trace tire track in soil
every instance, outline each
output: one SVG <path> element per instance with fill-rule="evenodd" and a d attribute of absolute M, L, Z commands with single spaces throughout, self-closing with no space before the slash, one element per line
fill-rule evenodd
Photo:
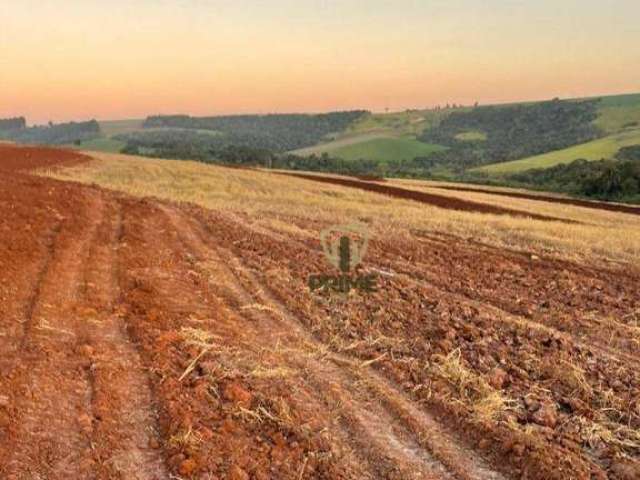
<path fill-rule="evenodd" d="M 29 338 L 33 327 L 33 317 L 35 308 L 38 300 L 41 295 L 41 291 L 45 276 L 49 269 L 53 258 L 55 244 L 62 228 L 62 223 L 58 220 L 46 237 L 45 244 L 45 252 L 36 276 L 35 284 L 32 292 L 28 300 L 25 310 L 25 319 L 23 323 L 23 331 L 21 340 L 19 344 L 19 349 L 23 351 Z"/>
<path fill-rule="evenodd" d="M 215 360 L 206 361 L 216 373 L 205 379 L 196 371 L 182 382 L 177 380 L 186 365 L 177 369 L 159 367 L 163 380 L 154 383 L 154 391 L 160 402 L 162 432 L 172 455 L 168 462 L 176 474 L 184 457 L 172 437 L 190 427 L 198 438 L 203 428 L 207 437 L 216 430 L 210 446 L 202 446 L 187 453 L 198 461 L 201 475 L 192 478 L 226 478 L 245 479 L 230 467 L 239 465 L 256 475 L 249 478 L 355 478 L 366 480 L 383 477 L 371 473 L 373 469 L 350 448 L 347 442 L 334 437 L 328 449 L 323 428 L 326 423 L 319 412 L 326 412 L 326 406 L 307 395 L 298 382 L 287 382 L 292 388 L 282 389 L 282 378 L 276 378 L 274 388 L 266 378 L 261 385 L 247 387 L 259 398 L 256 408 L 264 401 L 283 399 L 294 408 L 296 423 L 293 429 L 286 425 L 254 424 L 236 405 L 222 404 L 210 397 L 205 403 L 200 387 L 208 386 L 216 389 L 217 368 L 225 368 L 227 360 L 232 363 L 231 369 L 242 368 L 245 358 L 262 359 L 263 342 L 248 332 L 250 328 L 239 316 L 224 305 L 199 278 L 193 264 L 194 258 L 184 246 L 156 203 L 135 202 L 131 207 L 133 221 L 125 224 L 126 251 L 136 255 L 127 257 L 131 266 L 129 281 L 136 287 L 124 297 L 133 299 L 131 306 L 144 318 L 139 325 L 133 317 L 131 328 L 140 333 L 155 329 L 156 320 L 147 324 L 148 317 L 159 305 L 178 316 L 178 322 L 171 313 L 160 321 L 159 331 L 172 336 L 184 326 L 213 333 L 222 341 L 220 346 L 225 352 L 241 351 L 241 357 L 224 358 L 212 353 Z M 288 439 L 291 434 L 297 442 L 289 446 L 294 459 L 300 442 L 307 445 L 309 457 L 302 458 L 296 467 L 287 460 L 290 471 L 282 461 L 281 447 L 272 437 L 275 431 L 280 438 L 282 431 Z M 144 258 L 138 253 L 151 247 L 159 253 L 155 258 Z M 148 294 L 135 301 L 140 286 Z M 265 440 L 277 444 L 265 451 Z M 236 434 L 227 430 L 236 422 Z M 246 464 L 249 452 L 256 456 Z M 148 354 L 150 345 L 144 344 L 144 353 Z M 223 425 L 218 424 L 221 416 L 226 419 Z M 174 362 L 181 363 L 175 356 L 170 356 Z M 315 475 L 302 474 L 311 470 Z M 323 439 L 319 446 L 317 436 Z"/>
<path fill-rule="evenodd" d="M 86 197 L 87 203 L 64 222 L 54 242 L 52 255 L 35 295 L 19 357 L 13 367 L 9 387 L 10 397 L 9 401 L 12 420 L 2 446 L 7 453 L 7 463 L 0 471 L 9 479 L 45 478 L 52 480 L 72 478 L 79 479 L 91 478 L 94 465 L 91 443 L 91 426 L 87 412 L 91 412 L 91 386 L 83 370 L 81 358 L 77 356 L 77 327 L 82 268 L 104 207 L 102 200 L 93 193 Z"/>
<path fill-rule="evenodd" d="M 120 478 L 140 480 L 165 480 L 168 476 L 159 447 L 156 419 L 149 382 L 139 354 L 127 333 L 123 319 L 120 298 L 119 279 L 121 266 L 118 260 L 118 253 L 122 224 L 122 205 L 116 200 L 110 199 L 107 213 L 98 229 L 97 241 L 93 243 L 85 270 L 86 308 L 87 319 L 81 334 L 82 345 L 80 349 L 86 361 L 85 367 L 92 386 L 93 435 L 93 445 L 100 478 Z"/>
<path fill-rule="evenodd" d="M 2 443 L 6 464 L 0 466 L 4 478 L 19 480 L 37 478 L 57 479 L 122 478 L 140 480 L 163 480 L 168 478 L 160 452 L 149 445 L 158 443 L 150 390 L 138 353 L 127 336 L 119 310 L 117 244 L 121 220 L 121 205 L 96 190 L 83 189 L 86 201 L 83 209 L 55 227 L 50 234 L 47 253 L 41 264 L 31 298 L 25 310 L 24 334 L 11 374 L 12 382 L 9 386 L 12 422 Z"/>
<path fill-rule="evenodd" d="M 193 281 L 200 276 L 195 269 L 195 257 L 184 239 L 172 225 L 158 204 L 152 204 L 153 220 L 139 228 L 141 245 L 152 244 L 160 251 L 172 258 L 172 279 L 154 274 L 152 278 L 154 295 L 158 295 L 157 301 L 166 304 L 168 309 L 181 311 L 182 325 L 213 333 L 225 350 L 242 352 L 242 359 L 234 358 L 227 360 L 219 357 L 211 362 L 222 368 L 229 361 L 235 366 L 249 359 L 255 365 L 269 369 L 273 366 L 277 369 L 282 365 L 278 342 L 265 342 L 240 310 L 241 305 L 235 302 L 225 303 L 222 298 L 213 292 L 210 284 L 205 281 Z M 259 398 L 277 401 L 281 397 L 292 407 L 298 422 L 293 429 L 294 437 L 308 445 L 308 454 L 290 478 L 355 478 L 363 480 L 371 480 L 380 478 L 413 478 L 411 471 L 404 471 L 404 475 L 398 477 L 398 472 L 390 472 L 388 465 L 376 465 L 363 456 L 361 452 L 351 445 L 350 437 L 344 430 L 334 428 L 336 414 L 326 397 L 318 397 L 305 381 L 305 372 L 299 371 L 293 375 L 286 374 L 274 381 L 278 386 L 273 387 L 267 377 L 262 385 L 253 385 L 250 390 Z M 279 478 L 276 474 L 282 467 L 278 458 L 281 454 L 276 452 L 274 457 L 267 457 L 266 462 L 273 462 L 271 478 Z M 263 435 L 271 439 L 270 428 L 261 427 L 257 436 L 246 440 L 258 443 Z M 238 461 L 235 452 L 224 457 L 224 461 L 233 464 Z M 208 455 L 217 455 L 228 450 L 228 446 L 224 448 L 214 447 Z M 238 455 L 248 448 L 247 444 L 237 443 Z M 210 457 L 209 467 L 214 468 L 221 462 Z M 265 461 L 263 452 L 258 452 L 257 465 Z M 148 274 L 146 262 L 136 264 Z M 290 427 L 284 424 L 285 436 L 291 433 Z M 179 294 L 175 295 L 176 279 L 181 290 Z M 315 473 L 307 476 L 307 461 L 311 458 L 308 469 Z M 134 274 L 141 282 L 146 283 L 145 277 Z M 234 440 L 227 437 L 225 441 L 234 446 Z M 189 279 L 185 284 L 179 278 L 183 276 Z M 163 298 L 172 290 L 172 298 Z M 263 478 L 263 474 L 257 472 L 255 478 Z M 171 414 L 174 422 L 180 415 Z M 168 426 L 165 422 L 164 427 L 175 428 L 175 423 Z M 316 437 L 324 439 L 319 446 Z M 325 438 L 330 431 L 331 440 Z M 309 428 L 316 433 L 310 436 Z M 194 299 L 198 304 L 199 308 L 195 308 Z M 255 443 L 249 448 L 256 449 Z M 232 417 L 238 417 L 238 411 Z M 185 378 L 185 383 L 192 381 Z M 191 391 L 189 386 L 184 391 Z M 250 422 L 246 425 L 251 430 Z"/>
<path fill-rule="evenodd" d="M 245 318 L 249 317 L 255 330 L 253 342 L 271 345 L 276 344 L 290 352 L 288 360 L 289 367 L 305 372 L 307 385 L 313 398 L 321 396 L 330 409 L 340 411 L 342 435 L 366 461 L 376 473 L 375 478 L 440 479 L 454 478 L 443 466 L 413 440 L 410 433 L 393 419 L 390 414 L 370 401 L 354 395 L 353 388 L 345 389 L 346 383 L 354 381 L 338 373 L 336 367 L 309 358 L 301 352 L 310 348 L 308 341 L 284 331 L 282 327 L 258 310 L 245 309 L 257 302 L 234 280 L 230 270 L 221 267 L 221 260 L 217 253 L 204 245 L 191 229 L 190 222 L 173 209 L 163 208 L 171 224 L 183 242 L 185 250 L 193 252 L 198 259 L 207 263 L 207 274 L 216 280 L 216 293 L 230 305 L 245 310 Z M 314 355 L 320 354 L 317 346 L 311 346 Z"/>
<path fill-rule="evenodd" d="M 491 468 L 471 450 L 463 445 L 432 417 L 418 409 L 382 377 L 368 368 L 341 355 L 330 353 L 310 335 L 282 304 L 265 291 L 236 256 L 228 250 L 213 246 L 206 240 L 208 231 L 201 223 L 172 208 L 164 207 L 163 209 L 176 231 L 181 233 L 186 247 L 207 263 L 209 274 L 217 280 L 219 290 L 229 303 L 246 306 L 259 305 L 265 308 L 247 309 L 259 331 L 260 340 L 277 338 L 280 343 L 287 342 L 292 352 L 310 351 L 329 359 L 331 363 L 315 360 L 312 355 L 291 355 L 289 362 L 308 373 L 308 382 L 315 386 L 316 395 L 328 397 L 342 408 L 343 426 L 373 464 L 386 464 L 386 475 L 396 467 L 408 474 L 413 471 L 413 478 L 503 479 L 502 475 Z M 369 395 L 365 395 L 357 388 L 363 383 L 369 386 Z M 239 271 L 246 275 L 242 279 Z M 273 315 L 264 312 L 269 310 Z"/>
<path fill-rule="evenodd" d="M 0 335 L 0 351 L 4 352 L 0 360 L 0 371 L 7 372 L 11 370 L 12 363 L 24 348 L 31 331 L 32 325 L 33 312 L 38 299 L 44 278 L 53 256 L 54 245 L 62 227 L 62 223 L 58 219 L 44 236 L 44 241 L 39 255 L 36 262 L 32 265 L 22 265 L 24 278 L 19 280 L 27 283 L 23 285 L 18 283 L 18 289 L 14 298 L 15 303 L 8 306 L 13 308 L 12 312 L 7 312 L 7 324 L 4 330 Z M 19 293 L 23 298 L 17 298 Z"/>
<path fill-rule="evenodd" d="M 466 200 L 451 196 L 435 194 L 372 182 L 346 178 L 324 176 L 307 174 L 278 172 L 278 174 L 295 177 L 316 182 L 325 183 L 368 191 L 396 198 L 415 201 L 436 207 L 451 210 L 509 216 L 545 221 L 555 221 L 564 223 L 575 224 L 580 222 L 571 220 L 502 207 L 470 200 Z"/>

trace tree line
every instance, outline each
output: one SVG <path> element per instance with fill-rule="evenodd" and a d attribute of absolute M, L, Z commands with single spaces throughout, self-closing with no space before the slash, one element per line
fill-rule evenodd
<path fill-rule="evenodd" d="M 229 144 L 261 149 L 266 149 L 279 153 L 315 145 L 330 135 L 343 131 L 355 121 L 368 113 L 364 110 L 357 110 L 319 114 L 288 114 L 244 115 L 201 117 L 192 117 L 187 115 L 151 116 L 144 121 L 144 128 L 172 128 L 194 130 L 206 130 L 220 132 L 227 138 Z"/>
<path fill-rule="evenodd" d="M 49 144 L 58 145 L 76 143 L 86 140 L 97 138 L 100 134 L 100 128 L 98 122 L 95 120 L 84 122 L 74 122 L 55 124 L 51 123 L 47 125 L 37 126 L 26 128 L 26 123 L 23 118 L 14 121 L 11 125 L 21 125 L 20 128 L 4 131 L 4 138 L 10 140 L 20 143 L 45 144 Z"/>
<path fill-rule="evenodd" d="M 597 138 L 602 134 L 593 123 L 597 116 L 597 104 L 599 100 L 573 101 L 563 101 L 555 99 L 550 101 L 528 104 L 477 107 L 467 111 L 453 112 L 441 120 L 437 126 L 424 132 L 418 140 L 449 146 L 448 150 L 434 153 L 421 161 L 428 170 L 443 167 L 459 174 L 472 167 L 494 163 L 510 161 L 561 149 Z M 469 132 L 482 132 L 486 138 L 475 140 L 461 140 L 457 136 Z"/>
<path fill-rule="evenodd" d="M 0 132 L 8 132 L 12 131 L 26 128 L 26 119 L 23 117 L 16 117 L 14 118 L 0 119 Z"/>
<path fill-rule="evenodd" d="M 617 201 L 640 202 L 640 145 L 622 148 L 616 155 L 614 159 L 604 159 L 597 161 L 590 161 L 579 159 L 567 164 L 562 164 L 544 169 L 533 169 L 509 175 L 506 180 L 513 184 L 542 189 L 561 192 L 603 200 Z"/>

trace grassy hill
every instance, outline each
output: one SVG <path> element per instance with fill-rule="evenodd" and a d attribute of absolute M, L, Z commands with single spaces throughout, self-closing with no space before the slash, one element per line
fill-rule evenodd
<path fill-rule="evenodd" d="M 444 118 L 453 111 L 464 111 L 469 110 L 464 108 L 456 109 L 426 110 L 408 110 L 400 112 L 378 113 L 370 113 L 357 120 L 343 132 L 339 132 L 330 139 L 315 146 L 290 152 L 299 155 L 308 156 L 314 154 L 319 155 L 326 153 L 332 156 L 346 160 L 352 160 L 365 159 L 380 162 L 388 161 L 411 160 L 416 157 L 422 157 L 447 148 L 440 145 L 418 141 L 416 137 L 426 130 L 434 127 Z"/>
<path fill-rule="evenodd" d="M 623 147 L 640 144 L 640 94 L 628 94 L 603 97 L 598 102 L 597 118 L 592 123 L 604 133 L 603 137 L 598 139 L 559 150 L 508 162 L 497 163 L 472 169 L 472 171 L 483 172 L 493 175 L 516 173 L 530 169 L 549 168 L 557 165 L 569 163 L 577 159 L 598 160 L 605 158 L 613 158 L 618 151 Z"/>
<path fill-rule="evenodd" d="M 144 119 L 127 119 L 123 120 L 99 121 L 100 131 L 107 137 L 115 136 L 115 135 L 133 132 L 140 130 L 143 128 Z"/>
<path fill-rule="evenodd" d="M 334 150 L 328 150 L 331 155 L 347 160 L 367 159 L 382 162 L 390 160 L 410 160 L 417 157 L 426 156 L 436 151 L 440 151 L 446 148 L 438 145 L 424 143 L 410 137 L 404 137 L 400 138 L 377 138 L 353 144 L 340 147 Z"/>
<path fill-rule="evenodd" d="M 299 155 L 306 155 L 327 153 L 331 156 L 347 160 L 357 160 L 362 159 L 373 160 L 377 162 L 408 160 L 418 157 L 426 156 L 436 151 L 440 151 L 446 148 L 438 145 L 423 143 L 410 136 L 404 137 L 392 137 L 382 133 L 362 133 L 305 149 L 298 150 L 293 152 Z"/>
<path fill-rule="evenodd" d="M 605 158 L 613 158 L 618 151 L 623 147 L 640 144 L 640 128 L 631 128 L 626 130 L 595 140 L 564 149 L 522 159 L 508 162 L 494 164 L 477 168 L 472 170 L 492 174 L 508 174 L 536 168 L 547 168 L 562 164 L 566 164 L 578 159 L 593 160 L 599 160 Z"/>
<path fill-rule="evenodd" d="M 120 152 L 125 145 L 125 142 L 120 141 L 110 137 L 102 137 L 83 141 L 78 144 L 69 144 L 71 148 L 82 150 L 107 152 L 116 153 Z"/>
<path fill-rule="evenodd" d="M 594 123 L 599 127 L 604 131 L 608 133 L 615 133 L 636 123 L 640 124 L 640 94 L 630 94 L 626 95 L 620 95 L 603 97 L 599 106 L 599 117 Z"/>
<path fill-rule="evenodd" d="M 361 118 L 353 124 L 345 131 L 345 135 L 356 133 L 381 132 L 391 136 L 411 135 L 415 136 L 436 125 L 454 109 L 442 109 L 440 110 L 408 110 L 400 112 L 378 113 L 371 113 Z M 455 111 L 464 111 L 468 109 L 460 108 Z"/>
<path fill-rule="evenodd" d="M 342 135 L 338 138 L 309 147 L 304 148 L 291 151 L 292 154 L 303 156 L 320 155 L 325 152 L 332 154 L 335 151 L 347 146 L 356 145 L 380 138 L 389 138 L 389 133 L 372 130 L 368 132 L 360 133 L 353 133 Z"/>

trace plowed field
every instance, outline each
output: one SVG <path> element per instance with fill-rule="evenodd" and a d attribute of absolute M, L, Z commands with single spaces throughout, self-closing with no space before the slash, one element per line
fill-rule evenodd
<path fill-rule="evenodd" d="M 380 235 L 375 227 L 361 271 L 379 276 L 377 292 L 342 295 L 308 290 L 308 275 L 332 271 L 321 249 L 317 232 L 330 224 L 322 214 L 270 213 L 267 223 L 239 208 L 215 208 L 116 191 L 105 176 L 95 175 L 78 183 L 33 175 L 30 170 L 39 169 L 93 168 L 91 159 L 71 151 L 0 145 L 0 478 L 5 479 L 424 479 L 616 479 L 640 479 L 640 277 L 635 250 L 622 246 L 610 266 L 503 247 L 446 232 L 426 230 Z M 343 186 L 304 194 L 347 199 L 352 189 Z M 156 175 L 168 191 L 181 177 L 177 169 L 167 177 Z M 298 196 L 308 181 L 277 176 L 290 184 Z M 260 185 L 262 172 L 245 172 Z M 551 216 L 538 223 L 565 225 Z M 576 232 L 588 227 L 576 224 L 562 227 Z M 368 192 L 382 203 L 391 201 L 384 195 Z M 217 195 L 213 183 L 203 195 Z"/>

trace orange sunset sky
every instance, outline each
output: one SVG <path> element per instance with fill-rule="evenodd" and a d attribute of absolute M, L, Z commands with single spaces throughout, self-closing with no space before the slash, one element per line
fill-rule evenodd
<path fill-rule="evenodd" d="M 358 108 L 375 110 L 426 107 L 451 102 L 468 104 L 477 100 L 482 103 L 633 92 L 640 92 L 640 3 L 636 0 L 547 0 L 529 1 L 485 0 L 341 0 L 126 0 L 0 0 L 0 117 L 25 115 L 29 123 L 66 120 L 136 118 L 155 113 L 213 114 L 318 111 Z"/>

